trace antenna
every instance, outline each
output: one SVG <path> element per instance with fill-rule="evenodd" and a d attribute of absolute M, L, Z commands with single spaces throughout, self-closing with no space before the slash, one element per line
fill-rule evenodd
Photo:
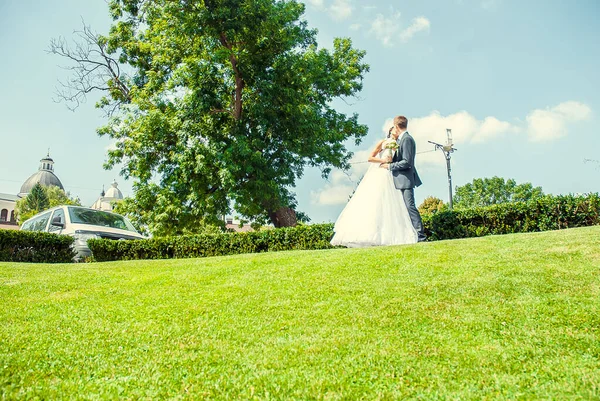
<path fill-rule="evenodd" d="M 441 150 L 445 156 L 447 167 L 448 180 L 449 188 L 449 206 L 451 210 L 453 207 L 452 180 L 451 175 L 451 163 L 450 165 L 451 154 L 458 149 L 453 147 L 452 136 L 451 128 L 447 128 L 446 131 L 447 137 L 447 141 L 445 145 L 440 144 L 432 141 L 427 141 L 435 145 L 435 150 Z"/>

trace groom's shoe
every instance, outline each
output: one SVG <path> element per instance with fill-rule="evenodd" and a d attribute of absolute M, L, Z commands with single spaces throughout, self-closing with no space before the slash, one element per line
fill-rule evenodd
<path fill-rule="evenodd" d="M 418 240 L 418 242 L 425 242 L 427 241 L 427 237 L 423 236 L 424 237 L 419 237 Z"/>

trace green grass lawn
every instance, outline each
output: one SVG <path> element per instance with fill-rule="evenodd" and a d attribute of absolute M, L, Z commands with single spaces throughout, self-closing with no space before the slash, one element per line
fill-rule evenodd
<path fill-rule="evenodd" d="M 200 259 L 137 261 L 87 264 L 0 264 L 0 399 L 327 399 L 451 399 L 455 400 L 506 399 L 600 399 L 600 226 L 552 232 L 501 236 L 417 244 L 410 246 L 253 254 Z"/>

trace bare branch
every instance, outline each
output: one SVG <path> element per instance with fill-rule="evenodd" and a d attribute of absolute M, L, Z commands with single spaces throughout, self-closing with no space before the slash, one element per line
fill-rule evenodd
<path fill-rule="evenodd" d="M 108 53 L 107 46 L 96 33 L 92 32 L 91 28 L 82 20 L 83 30 L 74 31 L 74 45 L 70 46 L 63 37 L 51 39 L 48 53 L 55 54 L 67 59 L 70 65 L 60 67 L 72 73 L 65 81 L 58 80 L 54 102 L 64 102 L 69 110 L 73 111 L 88 99 L 86 95 L 94 91 L 107 92 L 111 101 L 104 109 L 107 115 L 112 115 L 121 104 L 130 102 L 129 77 L 123 72 L 116 56 Z M 111 92 L 116 90 L 120 95 L 115 97 Z"/>

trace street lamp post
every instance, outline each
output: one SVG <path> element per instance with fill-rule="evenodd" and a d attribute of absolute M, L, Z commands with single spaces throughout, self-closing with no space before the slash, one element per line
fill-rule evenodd
<path fill-rule="evenodd" d="M 438 149 L 442 151 L 445 157 L 447 166 L 448 181 L 449 189 L 449 208 L 452 209 L 453 207 L 452 181 L 451 174 L 451 163 L 450 165 L 451 153 L 457 150 L 453 146 L 451 129 L 447 128 L 447 141 L 445 145 L 439 144 L 435 142 L 429 141 L 427 142 L 434 144 L 436 150 Z"/>

